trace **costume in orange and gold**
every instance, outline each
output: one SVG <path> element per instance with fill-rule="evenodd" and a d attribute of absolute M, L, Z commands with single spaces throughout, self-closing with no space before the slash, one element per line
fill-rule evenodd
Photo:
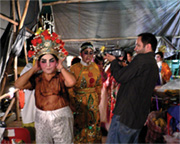
<path fill-rule="evenodd" d="M 167 63 L 160 61 L 162 62 L 159 62 L 157 63 L 159 68 L 161 83 L 162 84 L 164 84 L 169 81 L 172 74 L 172 73 Z"/>
<path fill-rule="evenodd" d="M 71 105 L 75 108 L 74 115 L 74 143 L 100 143 L 101 141 L 100 121 L 99 108 L 99 104 L 102 85 L 101 76 L 98 66 L 93 62 L 89 65 L 85 65 L 81 62 L 75 64 L 71 66 L 70 71 L 75 75 L 77 82 L 75 86 L 71 89 L 69 90 Z"/>
<path fill-rule="evenodd" d="M 162 65 L 161 73 L 163 82 L 165 82 L 169 81 L 172 74 L 172 73 L 167 63 L 163 62 Z"/>

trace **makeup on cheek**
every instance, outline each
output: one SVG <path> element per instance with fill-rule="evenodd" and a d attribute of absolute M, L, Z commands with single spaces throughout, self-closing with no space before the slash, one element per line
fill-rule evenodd
<path fill-rule="evenodd" d="M 56 66 L 57 62 L 55 61 L 50 61 L 49 63 L 52 67 L 55 66 Z"/>
<path fill-rule="evenodd" d="M 41 67 L 45 67 L 47 65 L 46 61 L 40 61 L 40 65 Z"/>

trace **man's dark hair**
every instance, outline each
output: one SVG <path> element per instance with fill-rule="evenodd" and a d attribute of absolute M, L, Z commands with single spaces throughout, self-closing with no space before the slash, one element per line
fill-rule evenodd
<path fill-rule="evenodd" d="M 154 51 L 155 52 L 157 45 L 157 40 L 155 36 L 156 35 L 154 35 L 151 33 L 142 33 L 137 36 L 140 37 L 141 37 L 142 42 L 144 46 L 147 44 L 151 44 L 153 52 Z"/>
<path fill-rule="evenodd" d="M 163 60 L 163 58 L 164 56 L 162 52 L 158 52 L 154 55 L 160 55 Z"/>

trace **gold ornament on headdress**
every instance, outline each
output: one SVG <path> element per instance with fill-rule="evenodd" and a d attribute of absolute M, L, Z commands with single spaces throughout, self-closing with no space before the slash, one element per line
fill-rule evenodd
<path fill-rule="evenodd" d="M 104 57 L 104 52 L 106 48 L 107 47 L 103 46 L 100 48 L 100 52 Z"/>
<path fill-rule="evenodd" d="M 57 35 L 54 31 L 51 35 L 48 31 L 49 30 L 44 30 L 43 32 L 42 30 L 37 32 L 35 37 L 34 37 L 32 41 L 31 39 L 32 47 L 34 48 L 35 54 L 35 59 L 37 60 L 41 55 L 48 54 L 54 54 L 58 58 L 62 58 L 68 55 L 68 52 L 65 50 L 64 45 L 65 43 L 61 40 L 59 35 Z"/>
<path fill-rule="evenodd" d="M 158 49 L 158 51 L 159 51 L 164 53 L 166 50 L 166 46 L 165 45 L 161 45 Z"/>

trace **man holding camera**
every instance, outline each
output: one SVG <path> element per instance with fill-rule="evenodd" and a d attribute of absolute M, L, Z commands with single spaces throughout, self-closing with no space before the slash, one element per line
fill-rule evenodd
<path fill-rule="evenodd" d="M 109 130 L 107 139 L 107 143 L 138 143 L 138 139 L 140 132 L 144 125 L 147 118 L 149 111 L 150 113 L 151 98 L 155 86 L 158 79 L 158 68 L 154 57 L 157 44 L 157 39 L 153 34 L 149 33 L 140 33 L 136 41 L 136 45 L 134 49 L 137 54 L 130 64 L 125 67 L 119 65 L 118 61 L 115 56 L 107 54 L 103 57 L 111 62 L 111 74 L 117 82 L 121 84 L 120 88 L 118 92 L 117 99 L 114 111 L 113 110 L 114 115 L 112 119 L 111 125 Z"/>

